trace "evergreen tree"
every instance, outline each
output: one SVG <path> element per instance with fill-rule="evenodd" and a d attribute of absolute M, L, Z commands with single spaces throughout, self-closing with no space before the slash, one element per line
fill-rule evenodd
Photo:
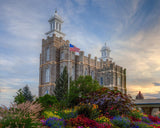
<path fill-rule="evenodd" d="M 20 104 L 27 101 L 33 101 L 34 96 L 32 95 L 30 90 L 27 84 L 23 89 L 19 89 L 17 93 L 16 91 L 17 95 L 17 96 L 14 97 L 14 102 L 17 102 L 15 103 Z"/>
<path fill-rule="evenodd" d="M 23 95 L 22 89 L 19 89 L 17 93 L 16 91 L 17 95 L 17 96 L 14 97 L 14 102 L 17 102 L 15 103 L 20 104 L 26 101 L 24 96 Z"/>
<path fill-rule="evenodd" d="M 23 96 L 24 96 L 26 101 L 33 101 L 33 95 L 32 95 L 28 85 L 27 85 L 23 88 L 23 92 L 22 90 L 23 94 Z"/>
<path fill-rule="evenodd" d="M 66 94 L 67 94 L 68 88 L 68 75 L 67 68 L 66 65 L 63 71 L 61 75 L 60 73 L 60 77 L 56 80 L 56 86 L 54 92 L 56 97 L 58 101 L 60 101 L 64 99 Z"/>

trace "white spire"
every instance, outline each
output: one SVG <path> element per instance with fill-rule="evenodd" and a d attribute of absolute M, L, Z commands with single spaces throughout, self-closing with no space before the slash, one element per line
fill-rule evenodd
<path fill-rule="evenodd" d="M 46 34 L 45 32 L 46 35 L 51 35 L 51 37 L 54 33 L 55 34 L 59 37 L 63 37 L 66 35 L 62 32 L 61 31 L 62 23 L 64 22 L 60 16 L 58 15 L 57 10 L 56 8 L 54 15 L 55 16 L 51 16 L 51 17 L 48 21 L 50 25 L 50 32 L 49 30 Z"/>
<path fill-rule="evenodd" d="M 111 51 L 109 45 L 107 47 L 107 43 L 105 41 L 105 45 L 102 47 L 101 52 L 101 60 L 102 58 L 105 62 L 107 60 L 105 59 L 112 60 L 111 56 L 110 58 L 110 53 Z"/>

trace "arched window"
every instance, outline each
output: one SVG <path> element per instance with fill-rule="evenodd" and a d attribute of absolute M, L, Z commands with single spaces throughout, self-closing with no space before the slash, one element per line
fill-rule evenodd
<path fill-rule="evenodd" d="M 58 23 L 56 21 L 56 30 L 58 30 Z"/>
<path fill-rule="evenodd" d="M 50 51 L 49 47 L 47 47 L 46 52 L 46 61 L 49 61 L 50 59 Z"/>
<path fill-rule="evenodd" d="M 91 74 L 93 80 L 94 78 L 94 71 L 92 69 Z"/>
<path fill-rule="evenodd" d="M 103 77 L 101 77 L 100 80 L 100 85 L 103 85 Z"/>
<path fill-rule="evenodd" d="M 75 73 L 74 66 L 72 66 L 72 80 L 74 80 L 74 75 Z"/>
<path fill-rule="evenodd" d="M 118 77 L 118 85 L 121 85 L 121 77 Z"/>
<path fill-rule="evenodd" d="M 60 59 L 64 59 L 64 52 L 61 52 L 61 54 Z"/>
<path fill-rule="evenodd" d="M 73 52 L 72 55 L 72 60 L 75 60 L 75 56 Z"/>
<path fill-rule="evenodd" d="M 86 67 L 85 71 L 85 75 L 88 75 L 88 72 Z"/>
<path fill-rule="evenodd" d="M 45 71 L 45 82 L 50 82 L 50 71 L 48 67 Z"/>
<path fill-rule="evenodd" d="M 60 74 L 64 73 L 63 72 L 63 66 L 61 66 L 60 70 Z"/>
<path fill-rule="evenodd" d="M 61 31 L 61 24 L 59 24 L 59 31 Z"/>

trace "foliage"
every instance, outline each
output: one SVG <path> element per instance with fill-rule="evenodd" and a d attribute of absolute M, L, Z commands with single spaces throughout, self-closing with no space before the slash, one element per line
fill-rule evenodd
<path fill-rule="evenodd" d="M 142 117 L 142 122 L 147 123 L 151 123 L 151 120 L 147 117 Z"/>
<path fill-rule="evenodd" d="M 105 123 L 105 122 L 109 124 L 111 124 L 110 119 L 102 115 L 102 116 L 97 117 L 99 118 L 94 119 L 95 121 L 101 123 Z"/>
<path fill-rule="evenodd" d="M 42 105 L 44 108 L 48 108 L 52 105 L 54 104 L 58 104 L 58 101 L 55 96 L 52 96 L 47 94 L 43 96 L 38 98 L 36 101 L 37 101 L 42 104 Z"/>
<path fill-rule="evenodd" d="M 110 124 L 104 123 L 100 124 L 95 121 L 88 118 L 83 115 L 78 115 L 77 118 L 72 118 L 68 121 L 71 123 L 71 126 L 75 126 L 81 128 L 89 127 L 92 128 L 109 128 L 112 126 Z"/>
<path fill-rule="evenodd" d="M 72 126 L 80 126 L 89 127 L 93 127 L 97 126 L 97 122 L 93 120 L 91 120 L 83 115 L 78 115 L 77 118 L 72 118 L 68 121 L 70 122 Z"/>
<path fill-rule="evenodd" d="M 141 122 L 134 122 L 132 128 L 153 128 L 153 127 L 148 125 L 148 124 Z"/>
<path fill-rule="evenodd" d="M 14 97 L 14 102 L 18 104 L 20 104 L 26 101 L 22 91 L 22 89 L 19 89 L 17 93 L 16 91 L 17 95 L 17 96 Z"/>
<path fill-rule="evenodd" d="M 65 121 L 63 119 L 59 119 L 55 117 L 51 117 L 53 118 L 48 118 L 45 123 L 46 126 L 53 128 L 65 128 Z"/>
<path fill-rule="evenodd" d="M 26 85 L 23 89 L 19 89 L 17 93 L 16 91 L 17 95 L 17 96 L 14 97 L 14 102 L 18 104 L 20 104 L 27 101 L 33 101 L 34 96 L 32 95 L 30 90 L 29 89 L 28 85 Z"/>
<path fill-rule="evenodd" d="M 77 117 L 78 115 L 77 111 L 74 109 L 66 109 L 68 110 L 61 111 L 60 116 L 61 114 L 62 119 L 66 119 L 64 120 Z"/>
<path fill-rule="evenodd" d="M 102 114 L 106 114 L 107 111 L 109 114 L 113 112 L 113 110 L 119 111 L 118 112 L 114 114 L 118 114 L 117 113 L 121 115 L 123 114 L 127 114 L 131 112 L 133 107 L 135 106 L 132 98 L 130 95 L 127 95 L 122 93 L 115 88 L 114 90 L 111 90 L 105 87 L 99 89 L 98 90 L 91 93 L 84 95 L 87 97 L 80 99 L 82 103 L 87 103 L 96 104 L 100 107 L 98 108 L 104 113 Z M 110 109 L 113 108 L 115 109 Z"/>
<path fill-rule="evenodd" d="M 83 115 L 88 118 L 93 119 L 97 118 L 99 114 L 98 107 L 97 105 L 93 104 L 79 104 L 81 105 L 77 107 L 78 116 L 79 115 L 85 114 Z"/>
<path fill-rule="evenodd" d="M 142 117 L 143 117 L 143 113 L 141 112 L 139 111 L 141 110 L 135 109 L 133 110 L 129 113 L 130 118 L 134 121 L 141 121 Z"/>
<path fill-rule="evenodd" d="M 113 124 L 121 128 L 129 128 L 130 126 L 130 120 L 126 117 L 117 116 L 115 117 L 110 121 L 113 123 Z"/>
<path fill-rule="evenodd" d="M 71 84 L 69 96 L 68 103 L 69 101 L 69 106 L 73 106 L 78 104 L 79 102 L 79 97 L 84 97 L 85 94 L 95 91 L 99 88 L 100 88 L 99 83 L 95 80 L 93 80 L 91 76 L 79 76 L 81 77 L 77 78 L 77 80 L 71 82 Z"/>
<path fill-rule="evenodd" d="M 47 118 L 55 117 L 59 119 L 61 119 L 61 117 L 55 113 L 53 113 L 50 111 L 44 111 L 44 117 Z"/>
<path fill-rule="evenodd" d="M 38 119 L 39 115 L 39 112 L 43 110 L 43 109 L 40 104 L 32 102 L 27 101 L 24 103 L 16 105 L 18 104 L 11 104 L 10 108 L 9 109 L 5 106 L 0 107 L 0 117 L 2 117 L 3 118 L 0 123 L 4 124 L 2 128 L 10 127 L 12 128 L 17 127 L 21 128 L 20 127 L 30 128 L 28 127 L 37 127 L 41 124 L 40 123 Z"/>
<path fill-rule="evenodd" d="M 61 100 L 63 101 L 65 98 L 66 93 L 67 95 L 68 87 L 68 77 L 67 68 L 66 65 L 63 71 L 61 75 L 60 73 L 60 77 L 56 80 L 56 86 L 54 92 L 56 97 L 58 101 L 62 101 Z"/>
<path fill-rule="evenodd" d="M 31 93 L 31 92 L 28 85 L 26 85 L 23 89 L 22 91 L 23 95 L 24 96 L 26 101 L 28 101 L 32 102 L 34 97 Z"/>

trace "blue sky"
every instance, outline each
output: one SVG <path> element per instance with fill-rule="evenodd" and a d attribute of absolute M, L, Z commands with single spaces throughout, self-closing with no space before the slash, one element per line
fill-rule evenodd
<path fill-rule="evenodd" d="M 62 29 L 66 35 L 65 39 L 68 40 L 84 51 L 87 56 L 90 52 L 93 58 L 95 56 L 100 57 L 100 50 L 106 41 L 112 49 L 111 56 L 116 64 L 123 66 L 127 69 L 127 85 L 128 93 L 135 97 L 139 90 L 144 94 L 145 98 L 160 98 L 160 47 L 160 2 L 159 0 L 44 0 L 4 0 L 0 0 L 0 75 L 0 104 L 8 105 L 13 100 L 13 96 L 15 96 L 18 89 L 23 88 L 27 83 L 35 96 L 38 95 L 39 73 L 39 55 L 41 51 L 41 39 L 47 37 L 43 34 L 49 30 L 49 25 L 48 20 L 54 13 L 56 7 L 60 16 L 64 19 L 64 23 Z"/>

